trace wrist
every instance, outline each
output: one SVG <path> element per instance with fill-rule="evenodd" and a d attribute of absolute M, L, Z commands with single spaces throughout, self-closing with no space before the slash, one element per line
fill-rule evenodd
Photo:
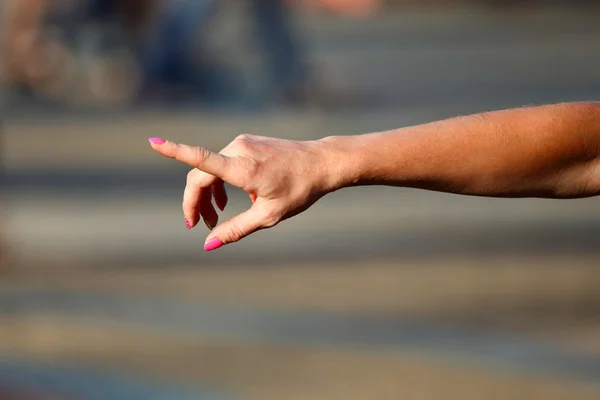
<path fill-rule="evenodd" d="M 324 175 L 323 181 L 327 191 L 332 192 L 347 187 L 359 185 L 361 180 L 360 165 L 360 160 L 364 158 L 357 143 L 356 137 L 352 136 L 329 136 L 316 141 L 318 146 L 322 162 L 322 171 Z"/>

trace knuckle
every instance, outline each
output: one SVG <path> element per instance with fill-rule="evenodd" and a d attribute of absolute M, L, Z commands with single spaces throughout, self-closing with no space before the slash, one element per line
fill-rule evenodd
<path fill-rule="evenodd" d="M 258 136 L 244 133 L 237 136 L 235 140 L 238 141 L 250 141 L 259 139 L 260 137 Z"/>
<path fill-rule="evenodd" d="M 211 184 L 214 177 L 198 169 L 194 169 L 189 171 L 187 175 L 186 182 L 188 185 L 199 186 L 207 186 Z"/>
<path fill-rule="evenodd" d="M 183 148 L 181 144 L 180 143 L 176 143 L 175 146 L 174 158 L 181 161 L 182 157 L 182 152 Z"/>
<path fill-rule="evenodd" d="M 231 146 L 239 151 L 243 153 L 247 153 L 251 151 L 257 147 L 257 141 L 258 137 L 253 135 L 246 134 L 242 134 L 237 136 L 235 140 L 231 142 Z"/>
<path fill-rule="evenodd" d="M 197 171 L 199 170 L 194 169 L 192 170 L 191 170 L 187 173 L 186 180 L 187 183 L 194 183 L 195 179 L 196 181 Z"/>
<path fill-rule="evenodd" d="M 241 228 L 236 224 L 232 223 L 227 228 L 228 235 L 231 242 L 235 242 L 241 240 L 245 235 L 243 229 Z"/>
<path fill-rule="evenodd" d="M 193 151 L 194 151 L 194 157 L 196 166 L 201 166 L 209 156 L 209 151 L 202 147 L 195 147 Z"/>
<path fill-rule="evenodd" d="M 243 139 L 239 140 L 236 140 L 236 141 L 232 143 L 232 147 L 236 153 L 241 154 L 246 154 L 251 150 L 252 146 L 251 142 L 247 139 Z"/>

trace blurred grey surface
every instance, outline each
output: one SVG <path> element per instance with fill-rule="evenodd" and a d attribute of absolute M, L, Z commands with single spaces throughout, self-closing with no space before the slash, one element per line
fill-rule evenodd
<path fill-rule="evenodd" d="M 0 282 L 0 396 L 6 375 L 23 381 L 21 386 L 69 388 L 82 397 L 89 391 L 99 399 L 166 398 L 152 385 L 165 382 L 182 390 L 167 392 L 168 399 L 398 399 L 598 399 L 600 368 L 600 291 L 600 201 L 596 198 L 567 201 L 531 199 L 487 199 L 392 188 L 353 188 L 327 196 L 302 215 L 211 254 L 201 250 L 207 231 L 202 225 L 188 233 L 179 209 L 187 168 L 153 154 L 146 138 L 160 137 L 219 150 L 241 132 L 306 140 L 334 134 L 357 134 L 411 125 L 462 114 L 523 105 L 597 99 L 600 95 L 600 27 L 597 10 L 553 9 L 511 10 L 500 8 L 471 7 L 463 9 L 399 10 L 361 20 L 343 20 L 327 16 L 304 16 L 301 22 L 313 60 L 326 80 L 349 97 L 343 107 L 295 109 L 276 105 L 263 111 L 211 112 L 199 107 L 98 109 L 53 107 L 5 95 L 3 152 L 7 173 L 5 198 L 6 236 L 18 259 L 17 268 L 5 271 Z M 252 65 L 254 56 L 240 39 L 239 10 L 224 15 L 215 49 L 232 54 L 232 63 Z M 249 205 L 246 195 L 230 189 L 230 204 L 221 219 L 229 218 Z M 122 382 L 147 382 L 147 392 L 127 391 Z M 94 375 L 108 372 L 119 377 L 115 382 Z"/>

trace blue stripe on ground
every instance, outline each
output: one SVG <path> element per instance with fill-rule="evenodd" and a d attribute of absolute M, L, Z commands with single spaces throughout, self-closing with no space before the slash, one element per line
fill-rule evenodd
<path fill-rule="evenodd" d="M 125 374 L 108 373 L 79 367 L 69 367 L 47 364 L 38 364 L 25 360 L 0 356 L 0 384 L 19 390 L 23 389 L 30 393 L 43 393 L 45 398 L 84 400 L 226 400 L 226 397 L 220 396 L 201 389 L 187 390 L 176 389 L 167 385 L 163 386 L 129 377 Z"/>
<path fill-rule="evenodd" d="M 515 336 L 493 334 L 454 326 L 430 324 L 403 319 L 346 316 L 318 313 L 296 312 L 280 312 L 220 307 L 208 307 L 197 303 L 167 300 L 132 298 L 86 293 L 19 292 L 0 294 L 0 313 L 14 315 L 44 312 L 65 317 L 74 317 L 81 322 L 91 315 L 96 322 L 100 318 L 114 322 L 151 327 L 153 332 L 187 334 L 223 340 L 253 341 L 300 345 L 334 345 L 362 347 L 377 351 L 394 352 L 414 351 L 444 358 L 449 357 L 452 362 L 466 362 L 498 369 L 535 374 L 552 374 L 597 384 L 600 380 L 600 357 L 568 350 Z"/>

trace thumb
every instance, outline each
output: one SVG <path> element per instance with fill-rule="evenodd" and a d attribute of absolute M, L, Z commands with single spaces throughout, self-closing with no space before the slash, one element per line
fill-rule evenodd
<path fill-rule="evenodd" d="M 216 250 L 226 244 L 234 243 L 251 234 L 259 230 L 275 226 L 279 220 L 274 213 L 263 204 L 259 204 L 255 203 L 250 209 L 223 223 L 216 227 L 211 233 L 205 242 L 204 249 L 208 251 Z"/>

